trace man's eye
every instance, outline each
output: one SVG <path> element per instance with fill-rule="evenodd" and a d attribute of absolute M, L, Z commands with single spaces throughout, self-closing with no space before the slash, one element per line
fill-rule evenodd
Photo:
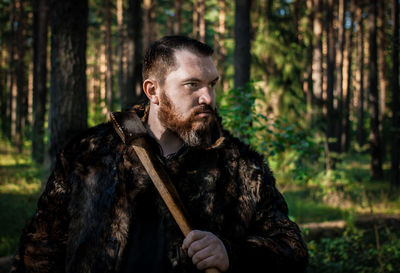
<path fill-rule="evenodd" d="M 195 88 L 197 85 L 197 83 L 191 82 L 192 83 L 187 83 L 184 85 L 190 88 Z"/>

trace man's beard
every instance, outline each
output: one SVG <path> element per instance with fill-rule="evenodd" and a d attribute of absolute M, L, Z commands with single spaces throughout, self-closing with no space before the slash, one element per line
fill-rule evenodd
<path fill-rule="evenodd" d="M 160 107 L 158 113 L 158 117 L 162 125 L 179 136 L 183 140 L 186 145 L 194 147 L 197 146 L 207 146 L 211 144 L 212 129 L 216 119 L 216 115 L 214 109 L 209 105 L 200 105 L 194 108 L 188 117 L 185 120 L 181 115 L 177 114 L 173 103 L 165 93 L 165 91 L 161 91 L 160 100 Z M 206 112 L 210 114 L 205 117 L 199 117 L 198 114 Z"/>

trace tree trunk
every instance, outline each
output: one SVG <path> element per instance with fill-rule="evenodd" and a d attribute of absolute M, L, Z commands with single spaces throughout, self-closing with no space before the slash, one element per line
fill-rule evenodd
<path fill-rule="evenodd" d="M 357 103 L 358 111 L 357 117 L 358 115 L 357 132 L 357 140 L 360 147 L 364 146 L 365 142 L 364 116 L 364 33 L 362 11 L 362 0 L 357 0 L 358 5 L 357 8 L 357 68 L 356 72 L 357 86 Z"/>
<path fill-rule="evenodd" d="M 117 51 L 118 58 L 118 83 L 119 93 L 120 105 L 123 109 L 127 104 L 126 97 L 127 99 L 126 80 L 126 75 L 124 67 L 124 55 L 125 57 L 124 51 L 125 39 L 124 32 L 125 34 L 124 23 L 124 11 L 123 0 L 117 0 L 116 4 L 117 8 L 117 14 L 118 36 L 118 53 Z"/>
<path fill-rule="evenodd" d="M 9 130 L 7 134 L 12 143 L 15 143 L 16 136 L 17 118 L 17 99 L 16 74 L 16 39 L 15 22 L 17 21 L 16 14 L 16 2 L 11 0 L 10 5 L 10 14 L 9 18 L 10 24 L 10 39 L 8 59 L 9 68 L 8 69 L 7 76 L 8 106 L 6 111 L 6 115 L 8 119 L 7 126 Z"/>
<path fill-rule="evenodd" d="M 22 0 L 18 0 L 20 1 L 16 1 L 16 7 L 18 11 L 18 24 L 16 33 L 17 37 L 17 46 L 18 58 L 16 71 L 17 81 L 17 114 L 16 141 L 17 147 L 19 152 L 23 152 L 22 151 L 24 140 L 25 122 L 26 124 L 27 116 L 28 104 L 27 79 L 25 59 L 26 49 L 26 23 L 25 2 Z"/>
<path fill-rule="evenodd" d="M 314 13 L 315 13 L 313 4 L 313 0 L 307 0 L 307 13 L 308 11 L 307 18 L 308 18 L 307 25 L 307 30 L 308 44 L 307 57 L 306 59 L 307 63 L 306 68 L 304 89 L 306 93 L 307 113 L 307 120 L 310 124 L 312 120 L 313 108 L 313 80 L 312 75 L 313 75 L 312 71 L 313 57 L 313 33 Z"/>
<path fill-rule="evenodd" d="M 205 0 L 198 0 L 199 20 L 199 40 L 204 43 L 205 43 L 206 39 L 206 31 L 205 12 Z"/>
<path fill-rule="evenodd" d="M 192 28 L 192 35 L 194 39 L 198 39 L 199 37 L 199 0 L 193 0 L 193 13 L 192 15 L 193 19 Z"/>
<path fill-rule="evenodd" d="M 370 0 L 369 23 L 369 102 L 370 124 L 370 147 L 371 165 L 370 174 L 373 179 L 381 178 L 383 176 L 382 165 L 381 137 L 379 127 L 379 97 L 377 85 L 378 84 L 377 77 L 377 40 L 376 42 L 377 34 L 377 5 L 375 0 Z"/>
<path fill-rule="evenodd" d="M 0 48 L 0 104 L 1 132 L 0 136 L 6 136 L 7 132 L 7 123 L 8 119 L 6 114 L 7 110 L 7 100 L 8 102 L 7 95 L 7 90 L 5 89 L 6 83 L 5 71 L 4 66 L 5 68 L 4 57 L 5 53 L 4 55 L 5 50 L 3 48 Z M 3 36 L 2 32 L 0 35 Z"/>
<path fill-rule="evenodd" d="M 387 85 L 387 74 L 386 61 L 385 59 L 387 52 L 386 36 L 388 35 L 386 30 L 387 26 L 386 19 L 386 8 L 385 1 L 378 1 L 378 33 L 377 31 L 378 39 L 378 65 L 379 99 L 380 104 L 379 107 L 379 116 L 380 126 L 379 130 L 382 137 L 384 136 L 383 132 L 383 128 L 385 121 L 386 101 Z M 386 150 L 385 146 L 386 141 L 382 141 L 382 158 L 385 158 Z"/>
<path fill-rule="evenodd" d="M 251 62 L 250 47 L 250 39 L 251 41 L 250 32 L 250 16 L 251 0 L 235 0 L 235 38 L 234 61 L 234 87 L 238 89 L 239 88 L 245 89 L 250 80 L 250 66 Z"/>
<path fill-rule="evenodd" d="M 106 56 L 107 60 L 106 81 L 106 94 L 107 108 L 109 112 L 112 112 L 114 108 L 113 105 L 114 98 L 113 89 L 113 63 L 112 40 L 112 35 L 111 31 L 112 23 L 112 5 L 111 0 L 106 0 L 105 9 L 105 19 L 106 29 L 105 34 Z"/>
<path fill-rule="evenodd" d="M 50 116 L 49 120 L 50 128 L 50 152 L 52 165 L 54 168 L 55 158 L 71 136 L 87 127 L 87 105 L 86 82 L 86 49 L 88 18 L 88 1 L 82 0 L 61 1 L 55 0 L 51 0 L 50 12 L 51 28 L 51 77 L 50 100 Z"/>
<path fill-rule="evenodd" d="M 313 82 L 313 92 L 316 98 L 320 100 L 322 99 L 323 87 L 323 60 L 322 45 L 323 13 L 323 0 L 313 0 L 313 4 L 315 12 L 313 28 L 314 39 L 313 52 L 312 76 Z"/>
<path fill-rule="evenodd" d="M 144 0 L 143 2 L 144 12 L 145 14 L 144 19 L 145 17 L 144 25 L 144 40 L 143 45 L 144 43 L 144 48 L 147 49 L 156 38 L 155 21 L 155 0 Z M 141 6 L 141 4 L 142 0 L 130 0 L 130 5 L 136 9 L 138 8 L 136 7 Z M 141 18 L 132 17 L 133 21 L 138 20 Z M 135 30 L 137 30 L 137 26 L 136 25 Z M 129 27 L 128 30 L 129 32 Z"/>
<path fill-rule="evenodd" d="M 327 47 L 327 69 L 326 73 L 327 81 L 327 87 L 326 94 L 327 98 L 326 103 L 327 110 L 326 117 L 327 124 L 326 133 L 328 141 L 328 147 L 330 152 L 337 152 L 337 143 L 335 129 L 336 122 L 334 104 L 334 80 L 335 58 L 335 39 L 333 23 L 334 0 L 329 0 L 328 5 L 326 10 L 327 14 L 327 21 L 325 25 L 326 29 L 327 37 L 326 41 Z M 334 168 L 334 159 L 330 162 L 333 164 L 330 168 Z"/>
<path fill-rule="evenodd" d="M 34 117 L 32 137 L 32 158 L 38 163 L 43 163 L 45 150 L 44 141 L 44 125 L 46 108 L 47 92 L 47 56 L 48 34 L 49 10 L 50 0 L 35 0 L 34 3 L 34 69 L 33 92 L 33 111 Z"/>
<path fill-rule="evenodd" d="M 393 61 L 392 78 L 392 127 L 391 168 L 391 188 L 400 188 L 400 152 L 399 154 L 400 146 L 400 109 L 399 86 L 399 49 L 400 45 L 399 32 L 399 5 L 398 0 L 392 0 L 392 32 L 393 36 L 392 43 L 392 57 Z"/>
<path fill-rule="evenodd" d="M 344 76 L 344 82 L 345 86 L 343 89 L 343 103 L 344 101 L 343 110 L 343 115 L 342 119 L 343 123 L 343 128 L 341 140 L 341 151 L 348 151 L 350 147 L 351 136 L 350 135 L 351 130 L 350 129 L 350 105 L 352 90 L 352 62 L 353 40 L 354 14 L 355 6 L 354 0 L 351 0 L 350 3 L 351 8 L 350 9 L 351 14 L 350 15 L 350 20 L 351 20 L 347 38 L 346 58 L 347 62 L 345 67 Z"/>
<path fill-rule="evenodd" d="M 225 64 L 226 52 L 226 48 L 224 42 L 225 42 L 226 28 L 226 4 L 225 0 L 220 0 L 218 1 L 219 5 L 219 11 L 218 30 L 216 33 L 215 42 L 214 40 L 215 50 L 215 57 L 220 77 L 219 85 L 219 89 L 223 91 L 224 89 L 224 81 L 225 83 L 224 76 Z"/>
<path fill-rule="evenodd" d="M 177 35 L 181 34 L 182 18 L 181 19 L 182 3 L 183 5 L 182 0 L 175 0 L 174 3 L 174 9 L 175 13 L 174 14 L 173 28 L 173 32 L 176 36 Z"/>
<path fill-rule="evenodd" d="M 344 0 L 339 0 L 338 26 L 338 37 L 336 47 L 337 56 L 336 73 L 336 93 L 338 104 L 337 102 L 336 120 L 335 125 L 336 123 L 336 135 L 337 141 L 336 150 L 341 153 L 342 134 L 343 128 L 342 124 L 343 114 L 343 98 L 344 100 L 343 93 L 343 69 L 344 57 L 345 35 L 345 12 L 346 8 Z"/>
<path fill-rule="evenodd" d="M 126 109 L 138 102 L 143 96 L 141 84 L 142 53 L 143 49 L 141 28 L 142 30 L 142 1 L 138 0 L 130 0 L 128 10 L 128 27 L 127 48 L 128 52 L 127 57 L 127 95 L 126 104 L 123 109 Z M 150 46 L 150 42 L 154 40 L 152 27 L 153 21 L 151 15 L 154 8 L 151 6 L 155 3 L 149 0 L 145 0 L 145 9 L 146 15 L 145 28 L 145 35 L 144 40 L 147 46 Z"/>

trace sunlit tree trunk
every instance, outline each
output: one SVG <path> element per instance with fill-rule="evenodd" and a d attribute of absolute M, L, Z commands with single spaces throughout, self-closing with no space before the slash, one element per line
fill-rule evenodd
<path fill-rule="evenodd" d="M 16 14 L 16 2 L 11 0 L 10 5 L 10 13 L 9 17 L 10 25 L 10 31 L 9 33 L 10 39 L 8 55 L 8 62 L 7 83 L 8 99 L 6 115 L 8 117 L 9 131 L 7 135 L 10 138 L 11 142 L 15 144 L 16 135 L 17 133 L 16 129 L 17 125 L 17 96 L 16 73 L 16 41 L 16 37 L 15 22 L 17 21 Z"/>
<path fill-rule="evenodd" d="M 314 13 L 313 0 L 307 0 L 306 4 L 307 4 L 307 33 L 308 42 L 307 59 L 306 57 L 307 62 L 306 69 L 304 85 L 304 90 L 306 94 L 307 112 L 307 121 L 310 123 L 312 119 L 313 109 L 313 102 L 312 104 L 313 96 L 313 83 L 312 74 L 313 52 L 313 33 Z"/>
<path fill-rule="evenodd" d="M 47 56 L 48 34 L 49 10 L 50 0 L 34 0 L 34 65 L 33 94 L 33 113 L 34 117 L 33 121 L 32 142 L 32 156 L 35 161 L 39 163 L 43 163 L 45 150 L 44 141 L 44 126 L 46 109 L 47 95 L 48 92 L 47 87 Z"/>
<path fill-rule="evenodd" d="M 386 19 L 386 6 L 385 1 L 378 1 L 378 18 L 377 25 L 378 23 L 377 35 L 378 47 L 377 45 L 378 53 L 378 72 L 379 94 L 379 113 L 380 129 L 379 127 L 380 134 L 383 138 L 383 128 L 385 121 L 386 104 L 387 82 L 388 81 L 387 76 L 386 60 L 385 60 L 387 53 L 387 45 L 386 38 L 388 34 L 386 30 L 387 26 Z M 382 138 L 382 148 L 383 158 L 385 157 L 386 149 L 385 140 L 384 142 Z"/>
<path fill-rule="evenodd" d="M 124 68 L 124 59 L 126 60 L 124 49 L 125 42 L 124 13 L 124 9 L 123 0 L 117 0 L 116 3 L 117 12 L 116 12 L 118 32 L 117 52 L 118 64 L 118 83 L 120 106 L 122 109 L 127 104 L 126 100 L 127 96 L 126 83 L 126 71 Z"/>
<path fill-rule="evenodd" d="M 323 87 L 323 55 L 322 50 L 323 16 L 323 0 L 313 0 L 313 4 L 315 12 L 313 28 L 314 39 L 313 52 L 312 76 L 313 82 L 313 92 L 316 98 L 320 100 L 322 99 Z"/>
<path fill-rule="evenodd" d="M 378 74 L 377 53 L 377 5 L 375 0 L 370 0 L 369 5 L 370 3 L 369 18 L 368 17 L 369 25 L 369 97 L 370 129 L 370 138 L 369 142 L 370 146 L 370 153 L 371 167 L 370 171 L 371 177 L 375 179 L 383 177 L 382 164 L 382 155 L 381 146 L 382 148 L 379 126 L 379 100 L 377 74 Z"/>
<path fill-rule="evenodd" d="M 50 115 L 49 119 L 50 129 L 50 150 L 52 166 L 54 166 L 56 156 L 71 136 L 87 127 L 87 104 L 86 81 L 86 50 L 88 15 L 88 0 L 75 0 L 65 1 L 51 0 L 50 12 L 51 30 L 51 76 L 50 99 Z"/>
<path fill-rule="evenodd" d="M 5 87 L 6 85 L 6 75 L 4 58 L 5 59 L 4 41 L 1 45 L 3 46 L 0 49 L 0 107 L 1 129 L 1 135 L 6 137 L 7 133 L 7 127 L 8 119 L 6 114 L 7 108 L 7 104 L 8 100 L 7 91 Z M 2 36 L 4 34 L 0 33 L 1 37 Z"/>
<path fill-rule="evenodd" d="M 182 3 L 183 5 L 182 0 L 175 0 L 174 3 L 174 14 L 173 29 L 173 33 L 176 35 L 181 34 L 182 18 L 181 19 Z"/>
<path fill-rule="evenodd" d="M 224 73 L 225 67 L 226 49 L 225 45 L 226 25 L 226 4 L 225 0 L 218 0 L 219 6 L 218 30 L 215 34 L 215 39 L 214 43 L 215 47 L 215 53 L 214 53 L 220 77 L 219 86 L 220 89 L 224 90 Z"/>
<path fill-rule="evenodd" d="M 364 33 L 362 11 L 362 0 L 357 0 L 357 61 L 356 75 L 357 87 L 357 95 L 356 102 L 358 110 L 357 117 L 358 115 L 357 126 L 357 140 L 360 147 L 362 147 L 365 143 L 364 115 Z"/>
<path fill-rule="evenodd" d="M 199 19 L 199 38 L 201 42 L 205 43 L 206 39 L 206 30 L 205 11 L 206 8 L 205 4 L 205 0 L 198 0 Z"/>
<path fill-rule="evenodd" d="M 111 0 L 106 0 L 105 9 L 105 21 L 106 29 L 105 34 L 106 56 L 107 60 L 106 81 L 106 96 L 107 108 L 109 112 L 113 111 L 113 103 L 114 99 L 113 86 L 113 63 L 112 40 L 112 35 L 111 31 L 112 23 L 112 5 Z"/>
<path fill-rule="evenodd" d="M 143 0 L 143 6 L 145 15 L 144 16 L 144 32 L 143 36 L 144 40 L 143 44 L 145 49 L 149 47 L 151 43 L 155 41 L 156 37 L 156 33 L 155 16 L 156 16 L 155 11 L 156 1 L 154 0 Z M 134 9 L 138 9 L 135 7 L 141 6 L 141 0 L 130 0 L 130 4 L 136 8 Z M 131 17 L 135 20 L 139 20 L 140 18 Z M 136 3 L 131 3 L 134 2 Z M 128 30 L 129 32 L 129 27 Z"/>
<path fill-rule="evenodd" d="M 338 35 L 336 47 L 337 58 L 336 69 L 336 88 L 337 108 L 336 112 L 337 114 L 335 125 L 336 123 L 336 132 L 337 144 L 336 151 L 341 152 L 342 133 L 343 129 L 342 125 L 344 96 L 343 91 L 343 71 L 344 57 L 345 35 L 345 28 L 344 30 L 345 22 L 345 12 L 346 8 L 344 0 L 339 0 L 338 19 Z"/>
<path fill-rule="evenodd" d="M 399 86 L 399 49 L 400 45 L 399 32 L 399 5 L 398 0 L 392 0 L 392 33 L 393 37 L 392 42 L 392 59 L 393 61 L 392 78 L 392 126 L 391 131 L 392 135 L 391 160 L 391 186 L 394 188 L 400 188 L 400 152 L 399 154 L 400 146 L 400 109 Z"/>
<path fill-rule="evenodd" d="M 198 39 L 199 37 L 199 0 L 193 0 L 193 4 L 192 25 L 192 34 L 193 38 Z"/>
<path fill-rule="evenodd" d="M 347 31 L 346 48 L 346 52 L 345 56 L 346 64 L 344 65 L 343 78 L 344 87 L 343 90 L 343 115 L 342 120 L 343 124 L 343 128 L 341 140 L 341 151 L 349 151 L 351 138 L 350 133 L 350 103 L 352 95 L 352 63 L 353 41 L 353 37 L 354 17 L 355 19 L 354 12 L 355 7 L 354 0 L 350 0 L 350 26 Z"/>
<path fill-rule="evenodd" d="M 335 58 L 335 39 L 333 23 L 334 0 L 329 0 L 326 9 L 327 15 L 326 22 L 325 26 L 327 35 L 326 39 L 327 49 L 327 68 L 326 75 L 327 79 L 326 102 L 327 113 L 326 114 L 326 119 L 327 125 L 326 130 L 326 134 L 328 141 L 329 152 L 337 152 L 337 140 L 333 140 L 336 138 L 335 128 L 336 122 L 334 104 L 334 80 Z M 332 160 L 331 163 L 335 163 Z M 335 168 L 333 165 L 331 167 Z"/>

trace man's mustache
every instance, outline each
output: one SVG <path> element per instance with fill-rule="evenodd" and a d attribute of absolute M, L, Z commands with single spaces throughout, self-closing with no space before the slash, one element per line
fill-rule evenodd
<path fill-rule="evenodd" d="M 204 104 L 201 105 L 196 107 L 193 111 L 193 115 L 201 114 L 202 113 L 206 113 L 215 114 L 215 111 L 210 105 Z"/>

